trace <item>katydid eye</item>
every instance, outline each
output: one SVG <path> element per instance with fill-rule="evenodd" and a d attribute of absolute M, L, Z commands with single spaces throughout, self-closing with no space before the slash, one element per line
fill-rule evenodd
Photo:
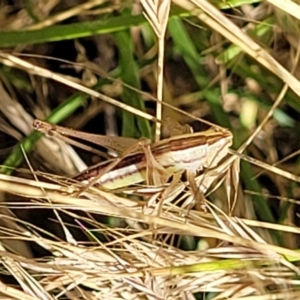
<path fill-rule="evenodd" d="M 39 129 L 41 126 L 41 122 L 37 120 L 34 120 L 33 125 L 33 126 L 35 129 Z"/>

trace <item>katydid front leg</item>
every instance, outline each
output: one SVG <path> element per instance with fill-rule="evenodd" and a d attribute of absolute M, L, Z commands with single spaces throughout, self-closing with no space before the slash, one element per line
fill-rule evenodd
<path fill-rule="evenodd" d="M 152 154 L 149 141 L 140 141 L 140 146 L 144 152 L 147 165 L 146 170 L 146 181 L 148 185 L 155 186 L 160 186 L 164 184 L 169 180 L 170 176 L 162 165 L 157 162 L 153 154 Z"/>
<path fill-rule="evenodd" d="M 191 171 L 187 170 L 186 173 L 189 184 L 193 195 L 194 195 L 195 201 L 195 206 L 198 207 L 199 207 L 199 209 L 205 212 L 207 212 L 206 204 L 205 203 L 205 199 L 203 194 L 200 188 L 197 184 L 195 180 L 195 173 Z"/>

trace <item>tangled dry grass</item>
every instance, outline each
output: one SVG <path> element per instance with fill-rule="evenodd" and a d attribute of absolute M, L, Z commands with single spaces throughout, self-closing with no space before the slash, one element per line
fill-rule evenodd
<path fill-rule="evenodd" d="M 144 0 L 135 9 L 146 14 L 158 39 L 158 48 L 155 44 L 143 57 L 147 63 L 152 60 L 151 51 L 158 54 L 158 62 L 150 63 L 139 70 L 139 74 L 147 83 L 152 94 L 143 92 L 133 79 L 129 79 L 121 72 L 109 75 L 91 61 L 79 41 L 73 41 L 78 54 L 76 68 L 82 73 L 77 77 L 56 72 L 21 54 L 29 49 L 21 42 L 8 50 L 11 30 L 37 31 L 77 15 L 85 21 L 86 16 L 106 13 L 126 7 L 125 3 L 111 5 L 103 1 L 91 1 L 51 14 L 60 1 L 49 1 L 37 10 L 46 20 L 33 24 L 25 8 L 19 10 L 20 17 L 11 18 L 8 5 L 3 5 L 0 11 L 0 24 L 6 30 L 0 38 L 0 60 L 1 130 L 18 140 L 26 136 L 10 157 L 7 153 L 0 175 L 1 205 L 1 299 L 299 299 L 299 251 L 297 219 L 299 168 L 296 160 L 298 152 L 284 140 L 284 145 L 275 146 L 276 127 L 286 127 L 297 135 L 300 87 L 298 78 L 300 5 L 291 1 L 214 1 L 215 6 L 209 1 L 156 1 Z M 34 133 L 30 135 L 34 117 L 44 118 L 50 114 L 50 121 L 59 122 L 64 110 L 75 111 L 87 94 L 95 100 L 85 102 L 84 111 L 72 117 L 70 127 L 79 127 L 100 112 L 109 117 L 106 122 L 106 131 L 116 133 L 114 119 L 119 117 L 111 106 L 160 124 L 161 112 L 183 122 L 208 118 L 221 125 L 230 127 L 235 137 L 235 150 L 229 153 L 222 169 L 202 173 L 196 178 L 207 204 L 207 213 L 197 209 L 194 195 L 187 182 L 183 181 L 158 187 L 143 185 L 129 186 L 115 193 L 92 187 L 79 194 L 83 184 L 68 177 L 86 166 L 71 147 L 60 141 L 43 138 Z M 213 80 L 199 92 L 177 93 L 176 84 L 171 85 L 171 71 L 164 77 L 163 64 L 166 47 L 166 19 L 175 4 L 182 9 L 169 22 L 169 32 L 180 29 L 178 19 L 188 17 L 194 26 L 205 26 L 211 43 L 201 54 L 201 63 L 194 69 L 192 45 L 185 42 L 190 56 L 186 63 L 192 71 L 190 75 L 198 84 L 197 69 L 204 63 Z M 138 92 L 138 98 L 159 102 L 155 118 L 152 106 L 140 107 L 115 100 L 123 96 L 129 85 L 133 85 L 131 92 Z M 45 95 L 57 95 L 62 103 L 70 91 L 56 91 L 63 85 L 82 92 L 53 112 L 45 101 Z M 127 36 L 136 41 L 136 57 L 141 52 L 138 33 L 149 30 L 147 25 L 139 24 L 139 28 L 131 28 L 131 32 L 116 35 L 116 46 Z M 21 94 L 23 81 L 18 81 L 20 74 L 27 74 L 29 95 L 36 95 L 37 100 L 25 96 L 27 108 Z M 217 104 L 210 88 L 215 85 L 220 86 L 218 97 L 223 100 Z M 236 85 L 232 77 L 225 74 L 229 69 L 244 80 Z M 105 74 L 109 82 L 97 89 L 99 74 Z M 259 98 L 268 93 L 268 101 L 249 101 L 249 93 Z M 274 29 L 265 40 L 259 32 L 272 25 Z M 275 34 L 280 34 L 287 46 L 280 48 Z M 27 158 L 26 169 L 19 167 L 18 161 Z M 252 168 L 245 164 L 240 169 L 240 161 L 247 161 L 256 165 Z M 135 120 L 142 132 L 147 126 Z M 130 120 L 123 115 L 123 126 Z M 27 154 L 34 146 L 34 157 Z M 239 88 L 247 92 L 239 97 Z M 162 129 L 156 126 L 156 138 Z M 265 181 L 254 181 L 264 175 Z M 56 39 L 49 35 L 49 42 Z M 181 47 L 178 40 L 177 51 Z"/>

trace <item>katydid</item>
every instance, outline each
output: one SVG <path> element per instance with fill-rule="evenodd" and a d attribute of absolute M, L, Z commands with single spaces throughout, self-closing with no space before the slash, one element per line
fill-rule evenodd
<path fill-rule="evenodd" d="M 150 141 L 96 135 L 77 131 L 70 129 L 50 124 L 39 120 L 35 120 L 33 125 L 35 129 L 59 138 L 70 140 L 67 136 L 75 137 L 93 142 L 109 149 L 114 150 L 118 153 L 123 153 L 120 157 L 107 160 L 91 167 L 73 178 L 89 185 L 93 184 L 109 190 L 123 188 L 135 184 L 146 182 L 150 185 L 161 185 L 167 182 L 171 176 L 180 173 L 187 171 L 189 180 L 199 172 L 204 169 L 214 169 L 228 153 L 229 148 L 232 144 L 232 135 L 230 131 L 226 130 L 212 128 L 202 132 L 177 135 L 151 144 Z M 195 187 L 195 182 L 190 185 Z"/>

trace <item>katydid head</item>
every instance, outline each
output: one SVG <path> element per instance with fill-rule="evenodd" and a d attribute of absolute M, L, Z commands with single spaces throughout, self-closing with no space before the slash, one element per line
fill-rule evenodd
<path fill-rule="evenodd" d="M 41 129 L 42 123 L 40 120 L 36 119 L 32 122 L 34 123 L 32 124 L 34 129 L 38 131 L 39 131 L 40 127 Z"/>
<path fill-rule="evenodd" d="M 233 137 L 231 132 L 227 130 L 222 131 L 213 129 L 211 129 L 207 131 L 207 142 L 208 146 L 206 160 L 204 167 L 209 168 L 213 168 L 217 166 L 220 162 L 228 153 L 229 148 L 233 145 L 232 144 Z"/>

